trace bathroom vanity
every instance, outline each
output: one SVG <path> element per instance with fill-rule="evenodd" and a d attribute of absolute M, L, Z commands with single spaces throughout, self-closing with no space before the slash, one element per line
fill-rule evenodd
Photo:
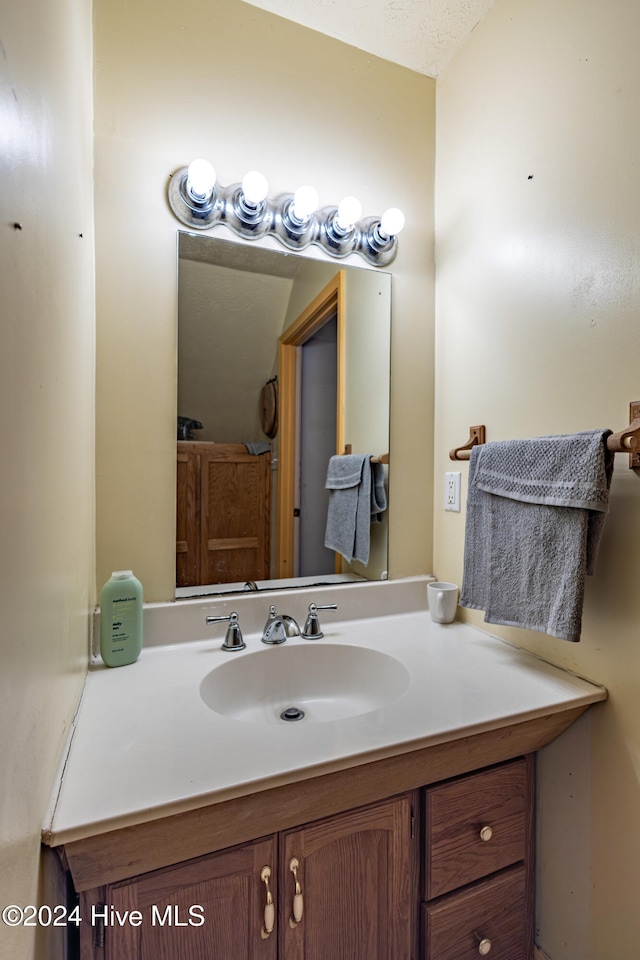
<path fill-rule="evenodd" d="M 342 610 L 323 619 L 325 637 L 310 642 L 298 637 L 269 649 L 245 629 L 246 650 L 231 654 L 220 651 L 223 633 L 213 641 L 186 636 L 185 642 L 146 648 L 137 664 L 117 670 L 92 667 L 43 839 L 58 850 L 79 897 L 79 951 L 83 960 L 158 958 L 248 960 L 465 960 L 486 955 L 499 960 L 531 960 L 533 946 L 534 753 L 558 736 L 591 704 L 606 698 L 606 691 L 465 624 L 433 625 L 424 609 L 393 612 L 406 585 L 375 584 L 388 616 L 361 617 L 363 605 L 376 612 L 366 585 L 343 586 L 337 595 Z M 315 589 L 312 596 L 264 595 L 299 618 L 303 602 L 335 600 L 336 591 Z M 195 623 L 220 600 L 185 604 L 183 619 Z M 290 700 L 309 711 L 300 723 L 279 720 Z"/>

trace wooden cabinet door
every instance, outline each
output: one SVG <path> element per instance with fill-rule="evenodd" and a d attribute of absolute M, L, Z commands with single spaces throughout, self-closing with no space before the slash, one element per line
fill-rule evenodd
<path fill-rule="evenodd" d="M 409 960 L 416 955 L 417 853 L 417 843 L 413 836 L 413 794 L 282 833 L 280 840 L 279 924 L 279 960 Z M 298 862 L 297 875 L 302 897 L 302 919 L 292 929 L 291 920 L 296 881 L 289 867 L 294 857 Z"/>
<path fill-rule="evenodd" d="M 121 917 L 132 917 L 125 911 L 140 911 L 143 920 L 137 925 L 127 921 L 121 927 L 117 918 L 115 925 L 109 922 L 104 933 L 104 954 L 94 954 L 109 960 L 276 960 L 277 938 L 275 929 L 265 940 L 262 935 L 267 888 L 261 879 L 262 866 L 270 866 L 275 875 L 276 840 L 272 837 L 118 883 L 104 887 L 105 903 Z"/>
<path fill-rule="evenodd" d="M 270 533 L 271 459 L 268 454 L 251 455 L 243 444 L 205 444 L 201 456 L 201 583 L 223 583 L 268 579 L 270 572 Z"/>

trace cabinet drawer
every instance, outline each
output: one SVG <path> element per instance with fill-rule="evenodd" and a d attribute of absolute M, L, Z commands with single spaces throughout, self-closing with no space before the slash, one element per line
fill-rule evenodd
<path fill-rule="evenodd" d="M 494 768 L 426 789 L 425 795 L 426 813 L 425 883 L 424 898 L 429 900 L 525 859 L 532 798 L 529 786 L 529 763 L 523 758 Z"/>
<path fill-rule="evenodd" d="M 428 904 L 423 904 L 423 949 L 422 960 L 475 960 L 485 955 L 491 960 L 530 960 L 531 924 L 526 907 L 526 869 L 521 864 L 500 875 Z"/>

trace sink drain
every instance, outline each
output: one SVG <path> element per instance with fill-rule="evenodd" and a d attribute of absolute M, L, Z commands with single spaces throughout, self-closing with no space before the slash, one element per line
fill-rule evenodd
<path fill-rule="evenodd" d="M 304 711 L 297 707 L 293 706 L 284 710 L 280 715 L 281 719 L 285 721 L 297 721 L 303 719 L 305 715 Z"/>

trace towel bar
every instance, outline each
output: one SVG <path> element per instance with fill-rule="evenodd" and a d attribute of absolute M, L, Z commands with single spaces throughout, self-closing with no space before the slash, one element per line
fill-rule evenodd
<path fill-rule="evenodd" d="M 607 448 L 615 453 L 622 452 L 629 453 L 629 465 L 631 469 L 640 469 L 640 401 L 630 402 L 630 423 L 626 428 L 610 435 L 607 440 Z M 470 460 L 472 446 L 485 444 L 486 431 L 484 425 L 470 426 L 470 435 L 467 443 L 450 451 L 449 456 L 451 460 Z"/>
<path fill-rule="evenodd" d="M 385 453 L 380 455 L 371 457 L 371 462 L 376 463 L 389 464 L 389 453 Z M 344 450 L 344 455 L 348 455 L 352 453 L 352 444 L 346 444 Z"/>

